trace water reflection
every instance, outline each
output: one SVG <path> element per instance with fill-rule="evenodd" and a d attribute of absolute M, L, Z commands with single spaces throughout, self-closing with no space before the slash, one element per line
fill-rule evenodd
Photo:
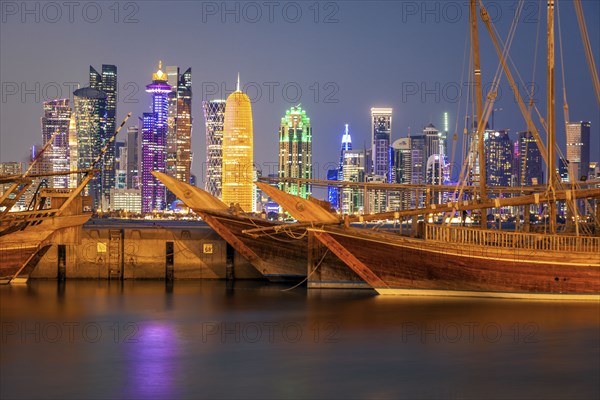
<path fill-rule="evenodd" d="M 170 398 L 193 397 L 218 398 L 407 398 L 490 397 L 549 398 L 600 397 L 600 304 L 594 303 L 539 302 L 478 299 L 390 297 L 377 296 L 370 290 L 286 290 L 290 285 L 270 285 L 262 282 L 178 281 L 169 286 L 162 281 L 133 281 L 115 282 L 70 280 L 64 283 L 34 281 L 26 286 L 0 286 L 0 316 L 2 325 L 0 397 L 43 398 Z"/>
<path fill-rule="evenodd" d="M 179 352 L 177 335 L 173 326 L 163 323 L 148 322 L 143 324 L 129 326 L 127 334 L 131 336 L 123 340 L 130 341 L 130 346 L 127 346 L 126 363 L 127 376 L 123 390 L 122 398 L 146 399 L 152 398 L 171 399 L 178 398 L 177 389 L 178 363 Z"/>

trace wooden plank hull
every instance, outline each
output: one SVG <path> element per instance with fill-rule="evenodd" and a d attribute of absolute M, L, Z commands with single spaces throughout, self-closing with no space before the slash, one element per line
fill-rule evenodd
<path fill-rule="evenodd" d="M 242 255 L 249 250 L 258 258 L 246 257 L 264 277 L 273 282 L 298 282 L 307 278 L 309 254 L 307 236 L 296 232 L 292 236 L 285 233 L 262 235 L 255 238 L 241 232 L 245 230 L 274 226 L 278 224 L 271 221 L 262 219 L 216 212 L 196 210 L 203 218 L 205 222 L 218 232 L 224 228 L 234 237 L 233 239 L 226 234 L 220 233 L 224 239 Z M 308 282 L 309 287 L 318 288 L 329 288 L 370 287 L 333 254 L 329 253 L 324 255 L 313 254 L 315 258 L 319 257 L 314 264 L 319 266 L 309 277 Z"/>
<path fill-rule="evenodd" d="M 338 255 L 381 294 L 449 295 L 466 296 L 559 299 L 585 299 L 600 300 L 600 254 L 569 254 L 567 258 L 557 254 L 532 250 L 506 249 L 489 246 L 454 246 L 450 243 L 436 242 L 413 238 L 395 237 L 389 234 L 360 232 L 360 229 L 328 227 L 313 230 L 317 238 Z"/>
<path fill-rule="evenodd" d="M 10 248 L 6 247 L 0 249 L 0 277 L 12 277 L 23 265 L 38 249 L 38 247 L 25 246 L 19 247 L 15 246 Z"/>
<path fill-rule="evenodd" d="M 228 207 L 208 192 L 155 171 L 153 175 L 195 212 L 241 255 L 245 258 L 264 276 L 272 282 L 290 281 L 297 282 L 306 280 L 309 288 L 371 288 L 366 283 L 334 255 L 329 252 L 315 240 L 310 240 L 305 232 L 296 231 L 292 234 L 274 232 L 270 229 L 282 224 L 268 220 L 230 213 Z M 337 217 L 305 199 L 297 198 L 290 203 L 294 205 L 294 217 L 302 222 L 324 219 L 330 221 L 337 221 Z M 242 232 L 245 230 L 253 230 L 259 228 L 268 228 L 259 235 L 251 236 Z M 277 189 L 258 185 L 267 192 Z"/>
<path fill-rule="evenodd" d="M 57 239 L 62 243 L 64 239 L 61 234 L 75 227 L 83 225 L 91 216 L 91 214 L 81 214 L 79 215 L 72 215 L 53 217 L 43 220 L 39 224 L 28 226 L 24 229 L 0 236 L 0 277 L 6 277 L 13 276 L 28 260 L 32 261 L 27 266 L 28 274 L 32 271 L 41 257 L 31 257 L 35 254 L 42 255 Z"/>

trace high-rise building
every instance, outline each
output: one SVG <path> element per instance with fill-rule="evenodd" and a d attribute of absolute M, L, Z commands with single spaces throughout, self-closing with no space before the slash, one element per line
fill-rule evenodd
<path fill-rule="evenodd" d="M 101 138 L 101 142 L 100 147 L 103 148 L 108 142 L 111 137 L 115 134 L 116 128 L 117 96 L 117 67 L 114 65 L 108 65 L 102 64 L 101 75 L 91 65 L 89 70 L 90 86 L 91 88 L 102 91 L 106 94 L 106 109 L 104 134 Z M 103 204 L 108 205 L 110 202 L 110 189 L 115 187 L 115 161 L 116 155 L 113 141 L 109 146 L 102 159 L 101 164 L 101 177 Z"/>
<path fill-rule="evenodd" d="M 223 171 L 222 186 L 222 201 L 226 204 L 239 204 L 242 210 L 249 212 L 253 209 L 252 199 L 253 195 L 253 128 L 251 103 L 249 97 L 240 90 L 239 75 L 236 91 L 229 95 L 226 102 L 226 108 L 223 137 L 222 155 L 223 159 L 222 164 Z"/>
<path fill-rule="evenodd" d="M 115 141 L 115 155 L 116 153 L 115 162 L 115 189 L 127 189 L 127 143 L 123 141 Z"/>
<path fill-rule="evenodd" d="M 165 173 L 166 167 L 166 143 L 168 127 L 167 121 L 168 115 L 168 97 L 172 87 L 167 82 L 167 76 L 162 70 L 162 61 L 159 65 L 157 72 L 153 74 L 153 82 L 146 86 L 146 92 L 152 95 L 152 113 L 143 113 L 142 122 L 142 147 L 141 178 L 142 200 L 142 212 L 163 211 L 166 207 L 166 190 L 164 185 L 151 174 L 152 170 Z"/>
<path fill-rule="evenodd" d="M 339 187 L 332 185 L 328 185 L 328 201 L 333 209 L 339 209 Z M 340 172 L 338 168 L 334 168 L 332 169 L 328 169 L 327 174 L 327 180 L 332 181 L 338 181 Z"/>
<path fill-rule="evenodd" d="M 310 120 L 305 111 L 299 105 L 286 110 L 285 116 L 281 120 L 279 132 L 279 178 L 297 178 L 312 179 L 312 130 Z M 280 189 L 291 194 L 297 195 L 303 198 L 307 198 L 311 193 L 311 187 L 310 183 L 303 183 L 299 184 L 290 182 L 285 182 L 280 184 Z"/>
<path fill-rule="evenodd" d="M 352 143 L 351 136 L 349 132 L 348 124 L 345 124 L 345 130 L 343 135 L 342 140 L 340 155 L 339 169 L 340 173 L 338 175 L 338 179 L 340 180 L 344 180 L 343 178 L 342 169 L 344 157 L 344 152 L 350 150 L 352 150 Z"/>
<path fill-rule="evenodd" d="M 402 184 L 407 184 L 412 183 L 412 173 L 413 169 L 412 156 L 413 153 L 410 136 L 405 138 L 401 138 L 393 142 L 392 146 L 395 183 Z M 407 209 L 411 207 L 411 197 L 411 192 L 403 190 L 397 193 L 391 193 L 391 200 L 392 204 L 388 204 L 391 210 L 403 209 Z"/>
<path fill-rule="evenodd" d="M 226 107 L 226 100 L 211 100 L 209 101 L 203 101 L 203 106 L 206 131 L 206 175 L 205 190 L 214 196 L 220 199 L 222 195 L 222 151 L 224 122 Z"/>
<path fill-rule="evenodd" d="M 191 166 L 192 157 L 191 152 L 192 118 L 191 119 L 192 96 L 192 91 L 191 68 L 188 68 L 184 73 L 180 74 L 178 66 L 167 66 L 166 69 L 168 83 L 171 88 L 168 98 L 168 128 L 166 144 L 167 148 L 166 171 L 167 175 L 190 184 Z M 176 197 L 168 190 L 168 203 L 175 201 Z"/>
<path fill-rule="evenodd" d="M 351 136 L 349 132 L 349 125 L 345 123 L 345 129 L 342 138 L 340 156 L 339 164 L 337 169 L 329 169 L 327 173 L 327 180 L 339 181 L 343 181 L 343 169 L 344 153 L 347 151 L 352 150 L 352 143 Z M 328 187 L 328 200 L 332 207 L 337 210 L 340 209 L 341 205 L 340 188 L 336 186 L 330 185 Z"/>
<path fill-rule="evenodd" d="M 55 135 L 51 144 L 45 152 L 43 156 L 44 172 L 68 172 L 70 168 L 69 130 L 71 117 L 71 111 L 69 103 L 69 99 L 57 99 L 55 100 L 47 101 L 43 103 L 44 115 L 41 119 L 42 139 L 44 145 Z M 49 181 L 50 185 L 55 188 L 68 188 L 70 180 L 69 175 L 58 175 L 52 177 Z"/>
<path fill-rule="evenodd" d="M 573 122 L 567 123 L 566 130 L 566 136 L 567 146 L 566 157 L 569 162 L 569 167 L 572 169 L 571 178 L 576 181 L 582 180 L 582 177 L 587 177 L 590 159 L 590 130 L 591 126 L 590 122 L 584 121 L 579 122 Z"/>
<path fill-rule="evenodd" d="M 344 152 L 344 158 L 342 168 L 342 172 L 344 181 L 355 182 L 364 182 L 365 178 L 365 152 L 361 150 L 349 150 Z M 347 214 L 362 213 L 364 210 L 364 194 L 362 189 L 350 187 L 342 189 L 342 200 L 341 198 L 342 213 Z"/>
<path fill-rule="evenodd" d="M 127 181 L 127 189 L 139 189 L 139 149 L 140 145 L 139 138 L 139 126 L 132 126 L 127 128 L 127 145 L 126 149 L 127 153 L 127 163 L 126 167 Z"/>
<path fill-rule="evenodd" d="M 445 185 L 449 183 L 449 168 L 446 157 L 446 133 L 438 131 L 434 125 L 430 123 L 423 129 L 424 144 L 425 146 L 424 151 L 425 171 L 425 184 Z M 433 202 L 440 203 L 445 202 L 444 194 L 441 191 L 436 193 L 431 193 L 431 198 Z"/>
<path fill-rule="evenodd" d="M 386 211 L 387 204 L 388 198 L 386 190 L 375 189 L 371 188 L 368 192 L 368 203 L 364 206 L 366 206 L 363 211 L 365 213 L 381 213 Z M 376 175 L 372 174 L 365 175 L 365 181 L 369 183 L 379 183 L 384 184 L 388 182 L 385 176 Z"/>
<path fill-rule="evenodd" d="M 559 158 L 558 171 L 558 175 L 561 182 L 565 182 L 565 183 L 570 181 L 570 178 L 569 173 L 570 175 L 569 161 L 566 159 L 562 157 Z"/>
<path fill-rule="evenodd" d="M 426 140 L 425 135 L 419 135 L 415 136 L 410 136 L 412 170 L 411 173 L 411 184 L 425 184 L 426 169 L 426 165 L 428 157 L 429 156 L 426 152 Z"/>
<path fill-rule="evenodd" d="M 485 131 L 484 140 L 486 171 L 486 181 L 488 186 L 510 186 L 512 181 L 513 165 L 513 143 L 509 136 L 508 131 L 504 130 L 498 131 Z"/>
<path fill-rule="evenodd" d="M 435 126 L 431 123 L 424 128 L 423 133 L 425 140 L 425 152 L 427 159 L 432 155 L 438 154 L 439 155 L 446 155 L 446 134 L 437 130 Z"/>
<path fill-rule="evenodd" d="M 392 123 L 392 108 L 371 108 L 372 138 L 372 160 L 373 170 L 371 171 L 374 175 L 385 176 L 390 181 L 391 177 L 388 176 L 390 162 L 389 155 L 390 154 L 389 149 L 391 143 Z"/>
<path fill-rule="evenodd" d="M 69 123 L 69 142 L 70 170 L 75 172 L 78 168 L 78 140 L 77 127 L 75 115 L 75 112 L 71 112 L 71 117 Z M 78 178 L 77 174 L 71 174 L 69 180 L 69 188 L 77 188 Z"/>
<path fill-rule="evenodd" d="M 77 160 L 78 161 L 77 168 L 80 170 L 89 169 L 99 155 L 102 148 L 103 138 L 105 138 L 106 110 L 106 105 L 107 95 L 102 91 L 90 87 L 78 89 L 74 93 L 74 105 L 73 112 L 75 116 L 75 122 L 77 134 L 77 147 L 78 151 Z M 102 175 L 97 174 L 86 187 L 85 194 L 92 197 L 94 208 L 97 209 L 102 207 Z"/>
<path fill-rule="evenodd" d="M 22 163 L 18 162 L 0 162 L 0 175 L 22 175 L 23 171 Z M 12 181 L 7 183 L 0 183 L 0 197 L 13 185 Z M 0 208 L 0 212 L 4 211 Z"/>
<path fill-rule="evenodd" d="M 514 178 L 514 182 L 516 186 L 523 186 L 540 185 L 544 183 L 543 162 L 543 158 L 537 143 L 531 132 L 528 131 L 518 132 L 518 137 L 514 147 L 514 153 L 515 161 L 513 164 L 514 170 L 513 174 Z"/>
<path fill-rule="evenodd" d="M 111 189 L 111 210 L 116 211 L 123 211 L 135 213 L 141 213 L 141 194 L 139 189 Z"/>

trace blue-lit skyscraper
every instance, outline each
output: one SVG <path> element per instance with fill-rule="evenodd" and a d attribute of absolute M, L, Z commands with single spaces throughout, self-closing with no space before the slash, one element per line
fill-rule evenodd
<path fill-rule="evenodd" d="M 141 174 L 142 196 L 142 213 L 151 212 L 155 210 L 164 210 L 166 205 L 166 190 L 163 184 L 152 175 L 151 171 L 166 172 L 166 143 L 168 127 L 167 121 L 168 113 L 168 96 L 171 91 L 171 87 L 167 82 L 167 75 L 161 70 L 163 62 L 159 62 L 158 71 L 153 74 L 153 82 L 146 86 L 146 92 L 152 95 L 152 113 L 143 113 L 142 122 L 142 170 Z"/>
<path fill-rule="evenodd" d="M 350 150 L 352 150 L 352 145 L 351 136 L 349 132 L 348 125 L 349 124 L 345 124 L 345 131 L 342 138 L 342 142 L 340 156 L 339 171 L 341 172 L 337 175 L 339 180 L 343 180 L 342 177 L 342 170 L 344 158 L 344 152 Z"/>
<path fill-rule="evenodd" d="M 343 174 L 344 153 L 347 151 L 352 150 L 351 136 L 349 132 L 348 124 L 345 124 L 345 130 L 343 135 L 342 140 L 339 165 L 337 169 L 329 169 L 327 173 L 327 180 L 334 181 L 344 181 Z M 338 187 L 329 185 L 328 188 L 328 200 L 331 205 L 334 209 L 339 209 L 341 205 L 340 202 L 340 190 Z"/>

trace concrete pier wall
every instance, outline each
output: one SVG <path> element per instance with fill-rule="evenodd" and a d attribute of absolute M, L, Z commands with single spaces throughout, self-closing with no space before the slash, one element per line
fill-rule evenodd
<path fill-rule="evenodd" d="M 59 272 L 59 244 L 65 245 L 64 268 L 65 278 L 114 279 L 164 279 L 167 275 L 167 249 L 172 248 L 172 275 L 174 279 L 226 279 L 227 243 L 205 224 L 197 221 L 136 221 L 114 220 L 91 220 L 76 232 L 77 240 L 59 236 L 54 239 L 55 243 L 40 261 L 30 277 L 56 279 Z M 262 275 L 240 255 L 235 252 L 234 257 L 235 279 L 261 279 Z M 167 244 L 172 241 L 172 247 Z"/>

